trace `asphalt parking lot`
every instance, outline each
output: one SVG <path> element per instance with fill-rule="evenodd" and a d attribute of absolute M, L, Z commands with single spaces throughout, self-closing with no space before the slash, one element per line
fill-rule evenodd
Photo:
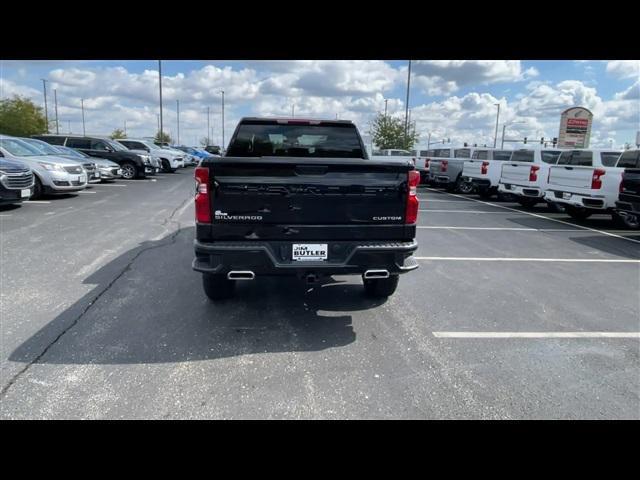
<path fill-rule="evenodd" d="M 580 223 L 541 207 L 526 210 L 514 203 L 481 200 L 422 188 L 418 234 L 420 269 L 402 277 L 397 293 L 385 301 L 365 298 L 359 277 L 337 277 L 311 289 L 295 280 L 258 279 L 240 284 L 236 298 L 219 304 L 209 302 L 201 289 L 201 276 L 190 269 L 193 256 L 193 169 L 146 180 L 93 185 L 82 193 L 0 209 L 1 247 L 1 418 L 342 418 L 603 419 L 640 418 L 640 232 L 614 230 L 608 217 L 598 215 Z"/>

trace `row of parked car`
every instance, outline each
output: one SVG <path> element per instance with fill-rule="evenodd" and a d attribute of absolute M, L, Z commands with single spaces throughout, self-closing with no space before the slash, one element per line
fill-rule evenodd
<path fill-rule="evenodd" d="M 601 213 L 610 214 L 614 222 L 623 228 L 640 229 L 640 149 L 634 149 L 623 152 L 609 149 L 575 149 L 541 148 L 508 150 L 485 147 L 446 147 L 414 152 L 414 163 L 421 176 L 421 184 L 443 187 L 449 191 L 466 194 L 475 192 L 485 199 L 495 195 L 505 198 L 513 199 L 525 207 L 531 207 L 544 202 L 554 211 L 564 211 L 573 218 L 583 220 L 594 214 Z"/>
<path fill-rule="evenodd" d="M 107 137 L 92 137 L 72 135 L 47 135 L 33 135 L 29 138 L 0 135 L 0 204 L 10 204 L 40 197 L 45 194 L 60 194 L 77 192 L 86 188 L 88 184 L 111 181 L 121 178 L 128 180 L 156 175 L 161 172 L 172 173 L 178 169 L 197 165 L 202 159 L 213 155 L 196 147 L 159 145 L 151 138 L 113 140 Z"/>

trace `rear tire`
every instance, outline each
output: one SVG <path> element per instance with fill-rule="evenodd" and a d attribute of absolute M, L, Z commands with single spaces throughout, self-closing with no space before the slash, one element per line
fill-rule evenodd
<path fill-rule="evenodd" d="M 612 219 L 615 224 L 619 227 L 625 229 L 635 230 L 640 229 L 640 218 L 635 215 L 622 215 L 614 212 L 612 215 Z"/>
<path fill-rule="evenodd" d="M 227 279 L 225 275 L 215 274 L 205 274 L 203 276 L 203 288 L 208 298 L 213 301 L 229 298 L 234 295 L 235 287 L 235 281 Z"/>
<path fill-rule="evenodd" d="M 535 205 L 539 203 L 539 199 L 535 198 L 522 197 L 518 197 L 517 202 L 517 203 L 526 208 L 531 208 L 535 206 Z"/>
<path fill-rule="evenodd" d="M 162 159 L 162 171 L 165 173 L 173 173 L 177 170 L 171 168 L 170 163 L 168 160 L 164 159 Z"/>
<path fill-rule="evenodd" d="M 380 298 L 385 298 L 392 295 L 395 291 L 398 285 L 399 279 L 399 275 L 394 275 L 383 279 L 363 279 L 364 286 L 366 295 L 371 297 Z"/>
<path fill-rule="evenodd" d="M 567 214 L 572 218 L 578 220 L 584 220 L 590 217 L 593 214 L 587 210 L 583 208 L 567 205 L 565 208 Z"/>
<path fill-rule="evenodd" d="M 468 194 L 472 193 L 474 189 L 474 185 L 470 182 L 464 182 L 460 179 L 457 183 L 457 187 L 456 190 L 461 194 Z"/>

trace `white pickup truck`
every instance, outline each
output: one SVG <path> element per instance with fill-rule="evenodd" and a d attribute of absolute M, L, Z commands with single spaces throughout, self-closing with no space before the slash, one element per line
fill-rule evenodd
<path fill-rule="evenodd" d="M 428 157 L 429 163 L 429 180 L 431 184 L 444 187 L 451 192 L 470 193 L 473 188 L 471 184 L 462 181 L 462 173 L 464 162 L 472 156 L 474 149 L 470 147 L 463 147 L 457 148 L 450 147 L 446 148 L 434 148 L 434 157 Z"/>
<path fill-rule="evenodd" d="M 415 168 L 420 174 L 421 179 L 420 184 L 423 185 L 427 184 L 429 179 L 429 158 L 434 156 L 434 149 L 421 149 L 420 148 L 411 151 L 412 156 L 415 160 Z"/>
<path fill-rule="evenodd" d="M 517 202 L 526 207 L 531 207 L 544 200 L 550 166 L 556 164 L 562 151 L 558 149 L 519 149 L 513 151 L 509 161 L 503 162 L 498 185 L 498 192 L 504 194 L 510 194 L 515 197 Z M 557 208 L 551 206 L 552 209 L 557 210 Z"/>
<path fill-rule="evenodd" d="M 462 182 L 471 183 L 481 197 L 485 198 L 489 198 L 498 191 L 498 187 L 503 163 L 509 160 L 513 151 L 511 150 L 503 150 L 485 147 L 475 149 L 472 154 L 471 159 L 464 162 L 462 174 Z"/>
<path fill-rule="evenodd" d="M 587 149 L 563 150 L 556 165 L 550 167 L 547 187 L 544 199 L 549 202 L 561 204 L 572 218 L 579 219 L 585 219 L 595 213 L 610 213 L 615 222 L 626 227 L 626 220 L 615 212 L 615 203 L 618 199 L 623 169 L 615 166 L 621 154 L 621 151 Z"/>

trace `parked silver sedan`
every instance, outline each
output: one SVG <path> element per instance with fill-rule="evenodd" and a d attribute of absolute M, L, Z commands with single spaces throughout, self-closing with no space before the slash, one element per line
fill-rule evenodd
<path fill-rule="evenodd" d="M 114 180 L 121 178 L 122 174 L 120 166 L 116 163 L 107 159 L 96 157 L 92 157 L 78 150 L 72 149 L 73 148 L 57 145 L 50 145 L 56 150 L 60 152 L 60 155 L 66 158 L 77 159 L 84 159 L 89 160 L 96 164 L 97 170 L 100 174 L 99 177 L 102 182 Z"/>

